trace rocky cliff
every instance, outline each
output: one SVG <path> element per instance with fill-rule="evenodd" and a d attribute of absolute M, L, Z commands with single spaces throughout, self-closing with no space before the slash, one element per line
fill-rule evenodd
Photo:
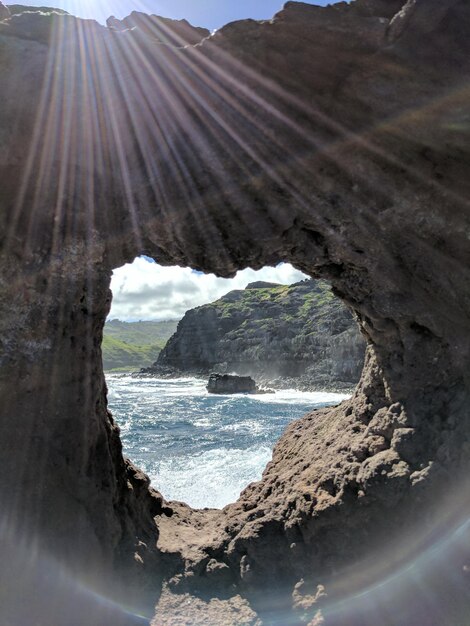
<path fill-rule="evenodd" d="M 359 0 L 322 7 L 289 1 L 273 20 L 233 22 L 195 46 L 178 47 L 159 43 L 137 29 L 118 31 L 65 15 L 33 13 L 13 16 L 0 4 L 0 382 L 1 618 L 6 624 L 130 624 L 134 615 L 153 615 L 133 593 L 144 592 L 156 608 L 155 624 L 316 624 L 459 625 L 468 622 L 470 427 L 470 109 L 470 6 L 467 0 Z M 123 459 L 118 428 L 108 410 L 100 346 L 111 297 L 109 287 L 112 270 L 144 253 L 167 265 L 178 264 L 229 278 L 239 269 L 289 262 L 312 277 L 326 279 L 357 316 L 367 343 L 365 366 L 353 397 L 336 408 L 311 413 L 286 429 L 262 478 L 222 511 L 196 511 L 177 503 L 166 503 L 133 464 Z"/>
<path fill-rule="evenodd" d="M 145 36 L 151 38 L 154 43 L 159 43 L 179 47 L 198 44 L 206 37 L 210 36 L 210 31 L 204 28 L 195 27 L 186 20 L 175 20 L 155 15 L 148 15 L 134 10 L 131 14 L 122 20 L 119 20 L 113 16 L 107 19 L 107 27 L 118 32 L 129 31 L 134 31 L 141 36 Z"/>
<path fill-rule="evenodd" d="M 307 389 L 320 389 L 350 387 L 358 382 L 364 361 L 365 344 L 351 313 L 338 298 L 334 296 L 328 284 L 323 281 L 305 281 L 289 286 L 253 283 L 244 290 L 232 291 L 215 302 L 188 311 L 158 358 L 155 367 L 169 367 L 179 371 L 205 374 L 211 371 L 228 372 L 253 376 L 259 381 L 281 386 L 295 386 Z"/>

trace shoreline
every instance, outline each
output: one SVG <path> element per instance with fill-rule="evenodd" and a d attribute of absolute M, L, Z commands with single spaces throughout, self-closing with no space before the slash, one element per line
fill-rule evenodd
<path fill-rule="evenodd" d="M 300 381 L 296 384 L 295 378 L 277 378 L 272 380 L 266 379 L 261 380 L 253 376 L 257 383 L 261 388 L 270 387 L 276 392 L 287 391 L 293 391 L 309 393 L 321 392 L 348 395 L 353 395 L 357 385 L 346 383 L 333 384 L 318 382 L 309 384 L 304 381 Z M 104 370 L 105 377 L 109 375 L 122 376 L 128 376 L 138 379 L 154 379 L 162 381 L 167 380 L 196 379 L 201 381 L 207 383 L 210 373 L 206 374 L 190 372 L 164 372 L 134 371 L 130 370 L 126 371 L 120 371 Z M 283 384 L 278 384 L 281 379 Z"/>

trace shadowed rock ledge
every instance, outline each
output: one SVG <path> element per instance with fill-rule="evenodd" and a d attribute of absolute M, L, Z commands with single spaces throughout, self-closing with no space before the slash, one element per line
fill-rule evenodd
<path fill-rule="evenodd" d="M 320 623 L 320 609 L 327 624 L 461 624 L 468 613 L 468 518 L 470 298 L 469 148 L 470 6 L 465 0 L 358 0 L 322 8 L 290 1 L 272 21 L 232 23 L 197 45 L 183 48 L 159 44 L 142 28 L 121 32 L 69 16 L 32 13 L 10 17 L 0 4 L 0 9 L 0 165 L 0 358 L 2 467 L 0 489 L 3 558 L 1 568 L 4 622 L 28 624 L 39 617 L 46 623 L 137 623 L 134 613 L 121 607 L 143 602 L 133 592 L 146 592 L 149 604 L 156 603 L 164 583 L 155 624 L 258 623 Z M 312 413 L 287 428 L 262 478 L 222 511 L 193 511 L 150 490 L 146 478 L 122 458 L 119 431 L 107 409 L 100 350 L 103 325 L 110 306 L 110 271 L 140 254 L 228 277 L 240 269 L 287 261 L 313 277 L 325 278 L 357 315 L 369 344 L 363 375 L 353 398 L 334 409 Z M 67 589 L 50 582 L 47 606 L 34 589 L 45 562 Z M 111 606 L 95 599 L 114 590 L 113 618 L 102 616 Z M 405 567 L 406 588 L 393 587 L 393 574 Z M 447 550 L 432 568 L 422 569 L 438 548 Z M 410 562 L 420 575 L 409 576 Z"/>

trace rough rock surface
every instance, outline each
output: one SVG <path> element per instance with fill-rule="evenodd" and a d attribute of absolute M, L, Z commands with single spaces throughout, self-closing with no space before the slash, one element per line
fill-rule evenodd
<path fill-rule="evenodd" d="M 6 19 L 10 17 L 10 11 L 7 6 L 0 2 L 0 20 L 2 20 Z"/>
<path fill-rule="evenodd" d="M 440 0 L 438 12 L 427 9 L 431 1 L 360 0 L 324 7 L 289 2 L 271 22 L 234 22 L 193 48 L 159 45 L 133 31 L 120 33 L 69 16 L 19 15 L 0 23 L 0 340 L 1 540 L 12 557 L 1 561 L 4 623 L 28 607 L 36 622 L 56 623 L 57 606 L 72 605 L 71 596 L 51 581 L 46 608 L 31 585 L 24 588 L 27 570 L 56 572 L 86 594 L 64 624 L 111 623 L 104 618 L 82 619 L 87 606 L 105 610 L 98 581 L 110 583 L 119 597 L 115 609 L 132 601 L 132 591 L 146 579 L 151 600 L 157 601 L 162 578 L 181 602 L 163 599 L 154 622 L 176 622 L 185 596 L 201 619 L 213 595 L 222 603 L 217 610 L 229 616 L 230 598 L 241 597 L 252 621 L 312 624 L 323 618 L 329 624 L 458 625 L 468 618 L 469 535 L 467 526 L 470 435 L 470 209 L 470 117 L 467 98 L 470 75 L 470 4 L 465 0 Z M 111 270 L 140 254 L 229 277 L 239 269 L 287 261 L 312 276 L 329 280 L 336 292 L 356 313 L 368 342 L 365 368 L 353 398 L 334 409 L 314 413 L 291 425 L 279 442 L 261 481 L 245 489 L 237 502 L 216 513 L 163 502 L 137 470 L 123 461 L 118 430 L 107 410 L 100 351 L 102 330 L 109 307 Z M 115 587 L 112 572 L 138 584 Z M 406 11 L 397 32 L 392 22 L 400 10 Z M 129 611 L 122 611 L 122 623 L 132 623 Z"/>
<path fill-rule="evenodd" d="M 176 332 L 159 355 L 154 371 L 158 373 L 164 368 L 173 368 L 175 372 L 206 374 L 212 371 L 233 373 L 252 376 L 260 382 L 278 387 L 298 387 L 304 389 L 331 389 L 350 388 L 358 382 L 363 367 L 365 345 L 351 312 L 332 293 L 329 285 L 323 281 L 304 281 L 290 286 L 276 285 L 261 282 L 249 284 L 245 290 L 231 291 L 215 302 L 188 311 L 179 324 Z"/>
<path fill-rule="evenodd" d="M 49 13 L 54 12 L 66 15 L 70 14 L 63 9 L 55 7 L 47 6 L 37 6 L 31 7 L 27 5 L 17 4 L 12 4 L 8 3 L 8 8 L 12 16 L 15 15 L 27 12 L 34 12 Z"/>
<path fill-rule="evenodd" d="M 208 393 L 219 394 L 230 394 L 247 393 L 254 394 L 259 393 L 255 380 L 248 376 L 244 377 L 231 375 L 213 373 L 209 378 L 207 389 Z"/>
<path fill-rule="evenodd" d="M 204 28 L 195 27 L 185 20 L 174 20 L 154 15 L 148 15 L 134 10 L 129 16 L 122 20 L 119 20 L 113 16 L 107 20 L 107 26 L 111 29 L 121 32 L 127 30 L 149 38 L 154 42 L 179 47 L 197 44 L 210 35 L 210 31 Z"/>
<path fill-rule="evenodd" d="M 262 626 L 262 622 L 250 607 L 247 601 L 239 596 L 232 597 L 228 600 L 221 600 L 217 598 L 205 599 L 197 598 L 188 594 L 173 594 L 166 589 L 162 595 L 159 605 L 159 613 L 152 622 L 152 626 L 192 626 L 231 626 L 235 624 L 241 626 Z"/>

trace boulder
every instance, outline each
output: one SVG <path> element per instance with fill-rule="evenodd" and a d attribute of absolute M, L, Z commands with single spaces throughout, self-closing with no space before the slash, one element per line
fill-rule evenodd
<path fill-rule="evenodd" d="M 248 376 L 239 376 L 213 373 L 209 378 L 207 389 L 209 393 L 216 394 L 237 394 L 242 393 L 255 394 L 260 392 L 254 380 Z"/>

